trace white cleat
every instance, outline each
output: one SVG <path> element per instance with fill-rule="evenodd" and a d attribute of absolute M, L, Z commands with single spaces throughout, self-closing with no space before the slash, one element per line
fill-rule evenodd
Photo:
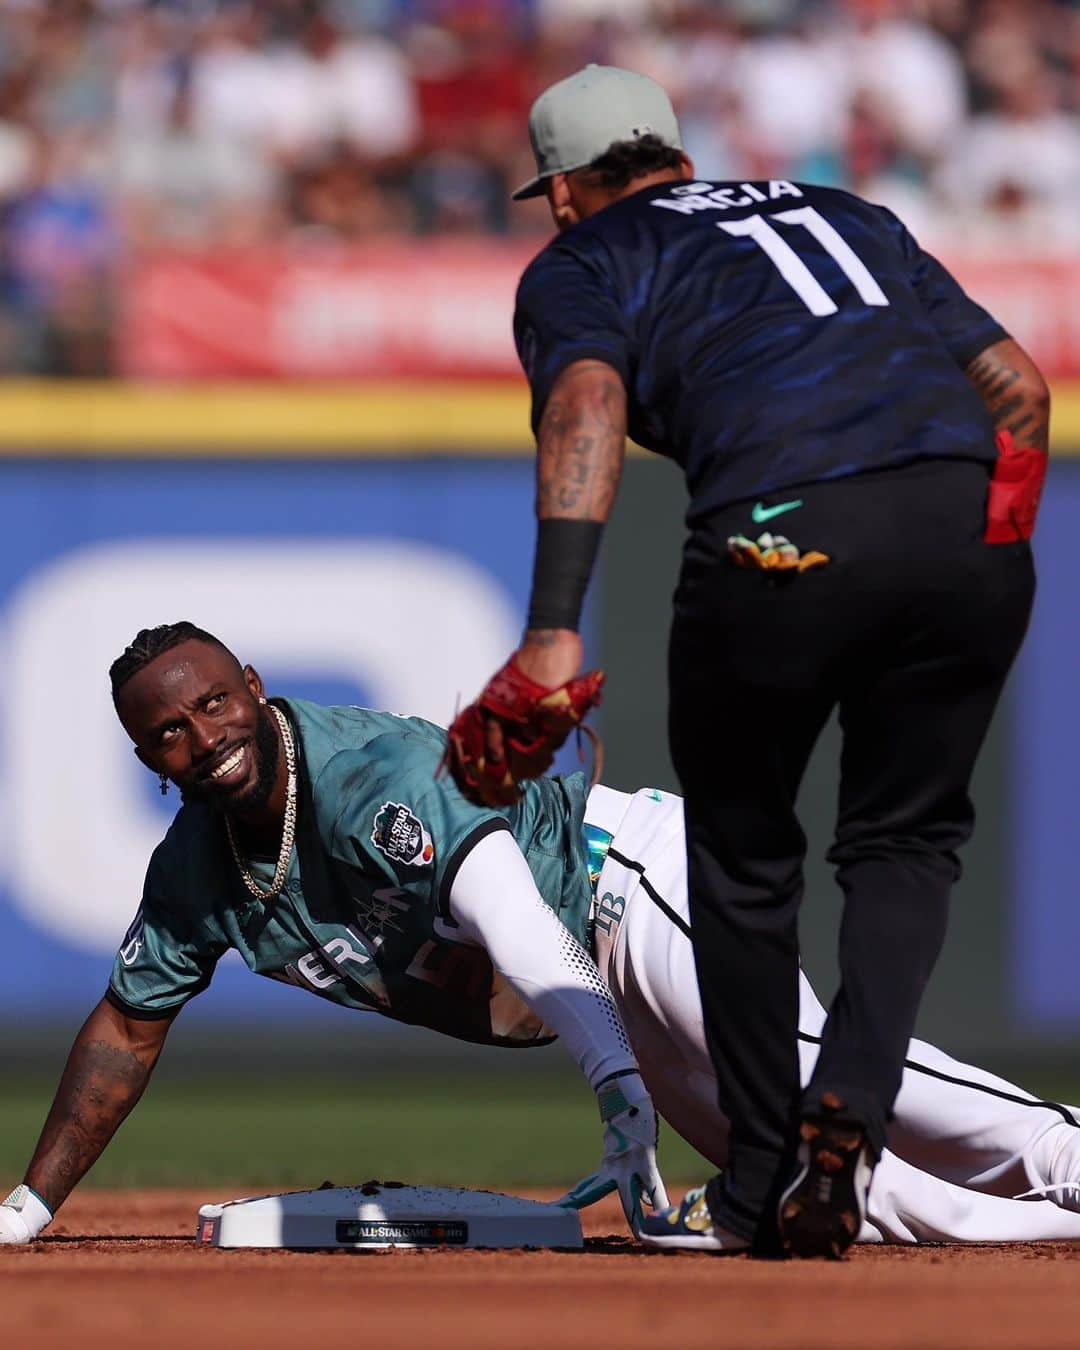
<path fill-rule="evenodd" d="M 1031 1200 L 1046 1199 L 1068 1211 L 1080 1213 L 1080 1180 L 1069 1180 L 1064 1182 L 1051 1183 L 1037 1187 L 1013 1197 L 1018 1200 Z"/>

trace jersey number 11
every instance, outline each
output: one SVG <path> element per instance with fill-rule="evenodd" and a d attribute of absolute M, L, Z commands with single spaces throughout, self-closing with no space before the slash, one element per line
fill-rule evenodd
<path fill-rule="evenodd" d="M 804 227 L 821 244 L 850 280 L 860 296 L 870 306 L 887 306 L 890 302 L 863 262 L 828 221 L 811 206 L 774 213 L 767 218 L 757 215 L 733 222 L 717 222 L 718 227 L 734 237 L 748 236 L 767 254 L 787 283 L 814 316 L 827 316 L 838 312 L 838 307 L 792 248 L 772 226 L 770 221 Z"/>

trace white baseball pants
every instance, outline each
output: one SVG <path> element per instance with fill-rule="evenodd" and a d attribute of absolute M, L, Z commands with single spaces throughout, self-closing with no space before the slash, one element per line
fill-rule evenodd
<path fill-rule="evenodd" d="M 1011 1199 L 1031 1189 L 1080 1180 L 1080 1111 L 1038 1099 L 997 1076 L 957 1061 L 925 1042 L 912 1040 L 886 1148 L 874 1176 L 861 1242 L 971 1242 L 1080 1239 L 1080 1215 L 1049 1199 Z M 585 820 L 615 835 L 597 887 L 596 942 L 599 970 L 614 996 L 657 1110 L 683 1137 L 721 1169 L 726 1159 L 728 1124 L 717 1103 L 715 1075 L 706 1044 L 689 929 L 682 805 L 679 796 L 647 789 L 629 796 L 600 786 L 591 792 Z M 800 974 L 799 1052 L 803 1083 L 809 1079 L 826 1014 L 805 976 Z M 1060 1199 L 1078 1203 L 1080 1185 L 1057 1192 Z"/>

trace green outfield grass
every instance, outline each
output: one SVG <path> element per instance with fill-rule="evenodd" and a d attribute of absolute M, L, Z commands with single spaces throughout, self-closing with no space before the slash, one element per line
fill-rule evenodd
<path fill-rule="evenodd" d="M 436 1075 L 416 1070 L 383 1069 L 359 1077 L 354 1069 L 339 1077 L 287 1069 L 277 1078 L 176 1072 L 151 1086 L 84 1184 L 111 1187 L 220 1184 L 309 1187 L 330 1179 L 339 1185 L 372 1178 L 502 1188 L 531 1185 L 568 1186 L 597 1166 L 601 1136 L 593 1095 L 573 1071 L 499 1074 L 466 1072 Z M 51 1100 L 52 1083 L 9 1081 L 3 1099 L 0 1138 L 0 1187 L 19 1181 Z M 703 1179 L 708 1168 L 673 1131 L 665 1130 L 660 1155 L 666 1178 L 673 1182 Z"/>
<path fill-rule="evenodd" d="M 556 1049 L 510 1053 L 449 1044 L 433 1051 L 421 1036 L 387 1046 L 320 1040 L 277 1041 L 277 1058 L 269 1060 L 265 1038 L 248 1043 L 234 1037 L 217 1042 L 186 1042 L 168 1050 L 146 1094 L 84 1184 L 109 1187 L 196 1185 L 309 1188 L 329 1179 L 340 1185 L 372 1178 L 501 1188 L 569 1185 L 592 1170 L 599 1160 L 601 1131 L 592 1094 L 570 1061 Z M 50 1103 L 64 1055 L 56 1038 L 39 1048 L 25 1046 L 13 1059 L 0 1043 L 0 1189 L 20 1180 Z M 1065 1103 L 1080 1100 L 1074 1060 L 1060 1058 L 1040 1064 L 992 1066 L 1031 1092 Z M 668 1127 L 661 1132 L 660 1163 L 673 1192 L 713 1170 Z M 309 1052 L 320 1044 L 324 1056 L 313 1061 Z"/>

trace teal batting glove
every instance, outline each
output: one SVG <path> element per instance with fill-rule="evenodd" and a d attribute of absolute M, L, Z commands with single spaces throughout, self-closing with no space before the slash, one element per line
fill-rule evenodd
<path fill-rule="evenodd" d="M 665 1187 L 656 1162 L 658 1120 L 649 1095 L 639 1074 L 632 1072 L 606 1081 L 596 1092 L 604 1129 L 604 1152 L 599 1169 L 578 1183 L 557 1202 L 564 1207 L 581 1209 L 593 1204 L 617 1189 L 628 1224 L 636 1236 L 643 1218 L 643 1201 L 657 1209 L 667 1208 L 668 1201 Z"/>

